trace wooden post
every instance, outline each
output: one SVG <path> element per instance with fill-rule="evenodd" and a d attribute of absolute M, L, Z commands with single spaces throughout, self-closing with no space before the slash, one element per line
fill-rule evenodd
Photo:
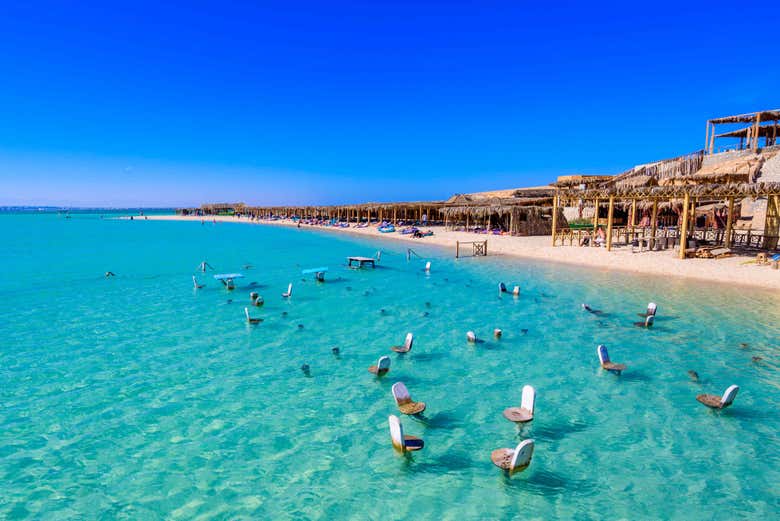
<path fill-rule="evenodd" d="M 752 149 L 755 153 L 757 150 L 759 141 L 758 136 L 759 138 L 759 131 L 761 115 L 759 111 L 756 115 L 756 119 L 753 128 L 753 136 Z"/>
<path fill-rule="evenodd" d="M 734 197 L 732 196 L 728 198 L 728 210 L 724 244 L 725 248 L 730 248 L 732 243 L 733 223 L 734 201 Z"/>
<path fill-rule="evenodd" d="M 709 141 L 709 137 L 710 123 L 711 122 L 707 121 L 706 126 L 705 137 L 704 150 L 706 150 L 708 146 Z"/>
<path fill-rule="evenodd" d="M 558 216 L 558 197 L 556 194 L 553 199 L 553 204 L 552 227 L 552 246 L 555 247 Z M 512 223 L 511 228 L 514 224 L 514 210 L 512 216 Z"/>
<path fill-rule="evenodd" d="M 397 221 L 397 208 L 395 205 L 393 208 L 393 224 L 395 225 Z"/>
<path fill-rule="evenodd" d="M 600 202 L 597 197 L 595 200 L 595 210 L 593 220 L 593 232 L 591 240 L 591 247 L 595 247 L 595 239 L 598 226 L 599 212 L 599 206 Z"/>
<path fill-rule="evenodd" d="M 688 218 L 690 203 L 690 195 L 686 192 L 684 196 L 683 209 L 682 224 L 680 234 L 680 246 L 679 259 L 685 259 L 685 251 L 687 247 Z"/>
<path fill-rule="evenodd" d="M 635 197 L 633 200 L 632 198 L 631 220 L 630 226 L 631 234 L 631 238 L 633 241 L 634 237 L 634 230 L 636 223 L 636 222 L 637 201 Z"/>
<path fill-rule="evenodd" d="M 780 232 L 780 196 L 776 195 L 769 195 L 767 198 L 767 208 L 764 228 L 763 249 L 772 250 L 776 249 L 778 242 L 778 235 Z"/>
<path fill-rule="evenodd" d="M 712 129 L 710 135 L 709 152 L 710 156 L 713 152 L 714 148 L 714 146 L 715 126 L 716 125 L 712 124 Z"/>
<path fill-rule="evenodd" d="M 456 258 L 459 258 L 459 241 L 456 241 Z"/>
<path fill-rule="evenodd" d="M 607 241 L 607 251 L 611 251 L 612 241 L 613 216 L 614 204 L 614 196 L 610 194 L 609 201 L 608 212 L 607 235 L 606 237 Z"/>
<path fill-rule="evenodd" d="M 653 199 L 653 205 L 651 221 L 651 239 L 654 245 L 656 240 L 657 224 L 657 219 L 658 203 L 657 199 Z"/>

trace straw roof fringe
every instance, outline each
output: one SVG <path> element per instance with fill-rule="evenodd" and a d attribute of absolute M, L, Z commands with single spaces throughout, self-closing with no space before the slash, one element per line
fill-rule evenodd
<path fill-rule="evenodd" d="M 730 183 L 728 184 L 710 184 L 643 187 L 607 187 L 583 191 L 564 191 L 560 193 L 561 197 L 569 199 L 607 199 L 611 196 L 618 198 L 673 199 L 683 198 L 686 193 L 693 197 L 716 199 L 730 197 L 759 197 L 769 195 L 780 195 L 780 183 Z"/>

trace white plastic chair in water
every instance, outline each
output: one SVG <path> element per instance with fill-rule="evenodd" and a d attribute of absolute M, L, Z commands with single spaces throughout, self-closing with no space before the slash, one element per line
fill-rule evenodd
<path fill-rule="evenodd" d="M 657 307 L 656 303 L 652 302 L 648 303 L 647 309 L 645 313 L 639 313 L 638 316 L 642 317 L 655 316 L 657 311 Z"/>
<path fill-rule="evenodd" d="M 412 348 L 414 340 L 414 335 L 410 332 L 406 335 L 404 344 L 401 346 L 392 346 L 391 349 L 392 350 L 399 353 L 405 353 L 409 352 Z"/>
<path fill-rule="evenodd" d="M 618 375 L 628 367 L 624 364 L 619 364 L 611 362 L 607 349 L 605 345 L 599 345 L 597 349 L 597 354 L 599 358 L 600 362 L 602 368 L 608 371 Z"/>
<path fill-rule="evenodd" d="M 287 291 L 282 294 L 283 298 L 287 298 L 291 297 L 292 293 L 292 283 L 289 283 Z"/>
<path fill-rule="evenodd" d="M 424 446 L 424 442 L 422 439 L 408 435 L 404 435 L 402 426 L 399 418 L 394 415 L 390 415 L 388 419 L 392 443 L 395 449 L 401 452 L 414 451 L 421 450 Z"/>
<path fill-rule="evenodd" d="M 200 289 L 204 287 L 204 285 L 200 284 L 199 283 L 194 275 L 193 274 L 192 278 L 194 289 Z"/>
<path fill-rule="evenodd" d="M 696 397 L 697 401 L 713 409 L 722 409 L 731 405 L 733 402 L 739 390 L 739 386 L 735 385 L 732 385 L 727 388 L 722 397 L 716 395 L 706 394 L 701 394 Z"/>
<path fill-rule="evenodd" d="M 245 307 L 245 313 L 247 321 L 250 324 L 257 324 L 263 321 L 263 319 L 261 318 L 255 318 L 250 315 L 248 307 Z"/>
<path fill-rule="evenodd" d="M 491 454 L 491 459 L 494 464 L 500 468 L 509 472 L 510 475 L 525 470 L 530 464 L 534 449 L 534 440 L 528 439 L 519 443 L 515 449 L 507 448 L 495 449 Z"/>
<path fill-rule="evenodd" d="M 381 376 L 389 372 L 391 359 L 387 356 L 381 356 L 378 360 L 376 365 L 373 365 L 368 368 L 368 371 L 379 376 Z"/>
<path fill-rule="evenodd" d="M 409 415 L 414 415 L 422 413 L 426 409 L 426 404 L 423 402 L 414 402 L 411 397 L 405 385 L 401 382 L 397 382 L 392 386 L 391 391 L 400 412 Z"/>
<path fill-rule="evenodd" d="M 536 395 L 535 389 L 529 385 L 524 385 L 522 389 L 521 407 L 511 407 L 504 410 L 503 414 L 505 418 L 513 422 L 520 423 L 524 423 L 532 421 L 534 416 L 535 401 Z"/>
<path fill-rule="evenodd" d="M 637 327 L 646 328 L 650 329 L 649 328 L 653 327 L 655 315 L 647 315 L 644 321 L 635 322 L 634 325 Z"/>

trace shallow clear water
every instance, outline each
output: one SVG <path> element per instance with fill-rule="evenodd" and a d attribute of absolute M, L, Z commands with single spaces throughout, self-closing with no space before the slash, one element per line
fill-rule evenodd
<path fill-rule="evenodd" d="M 4 309 L 0 323 L 0 518 L 213 519 L 257 518 L 448 519 L 505 518 L 760 519 L 780 516 L 780 457 L 779 432 L 778 300 L 773 294 L 658 278 L 648 278 L 492 257 L 454 261 L 450 252 L 419 245 L 414 249 L 434 264 L 430 277 L 423 274 L 423 259 L 405 260 L 405 245 L 313 231 L 247 225 L 104 220 L 96 216 L 0 215 L 4 246 L 0 251 L 0 296 Z M 389 387 L 404 380 L 414 398 L 428 403 L 424 420 L 401 417 L 407 433 L 425 438 L 426 448 L 408 458 L 393 452 L 386 417 L 396 412 Z M 492 449 L 515 446 L 523 436 L 537 440 L 530 469 L 509 479 L 489 461 Z M 501 415 L 503 408 L 519 404 L 521 386 L 528 382 L 538 389 L 536 419 L 521 432 Z M 230 294 L 207 274 L 205 288 L 194 292 L 190 277 L 204 258 L 221 272 L 244 271 L 247 275 Z M 698 392 L 721 393 L 732 382 L 742 387 L 733 407 L 718 414 L 695 401 Z M 620 378 L 600 370 L 595 353 L 597 343 L 607 343 L 613 359 L 629 366 Z M 379 247 L 384 251 L 380 269 L 351 271 L 343 265 L 346 255 L 372 255 Z M 266 321 L 249 327 L 242 312 L 253 289 L 265 296 L 266 306 L 252 311 Z M 648 331 L 631 326 L 650 300 L 660 303 L 656 327 Z M 379 381 L 365 370 L 385 353 L 392 356 L 391 373 Z M 410 330 L 416 334 L 414 350 L 404 357 L 389 352 Z M 300 269 L 328 265 L 328 282 L 318 285 Z M 496 283 L 523 286 L 521 298 L 497 297 Z M 606 311 L 601 318 L 580 311 L 581 301 Z M 293 299 L 285 302 L 280 295 L 290 280 L 295 283 Z M 464 338 L 469 329 L 487 341 L 471 346 Z M 495 326 L 505 330 L 500 342 L 490 337 Z M 691 382 L 687 370 L 697 370 L 701 383 Z M 302 375 L 301 363 L 311 365 L 311 378 Z"/>

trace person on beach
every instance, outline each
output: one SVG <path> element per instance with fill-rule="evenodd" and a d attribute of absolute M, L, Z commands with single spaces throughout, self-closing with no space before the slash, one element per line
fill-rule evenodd
<path fill-rule="evenodd" d="M 595 245 L 599 246 L 603 245 L 606 241 L 606 235 L 602 227 L 600 226 L 599 225 L 597 232 L 595 240 Z"/>

